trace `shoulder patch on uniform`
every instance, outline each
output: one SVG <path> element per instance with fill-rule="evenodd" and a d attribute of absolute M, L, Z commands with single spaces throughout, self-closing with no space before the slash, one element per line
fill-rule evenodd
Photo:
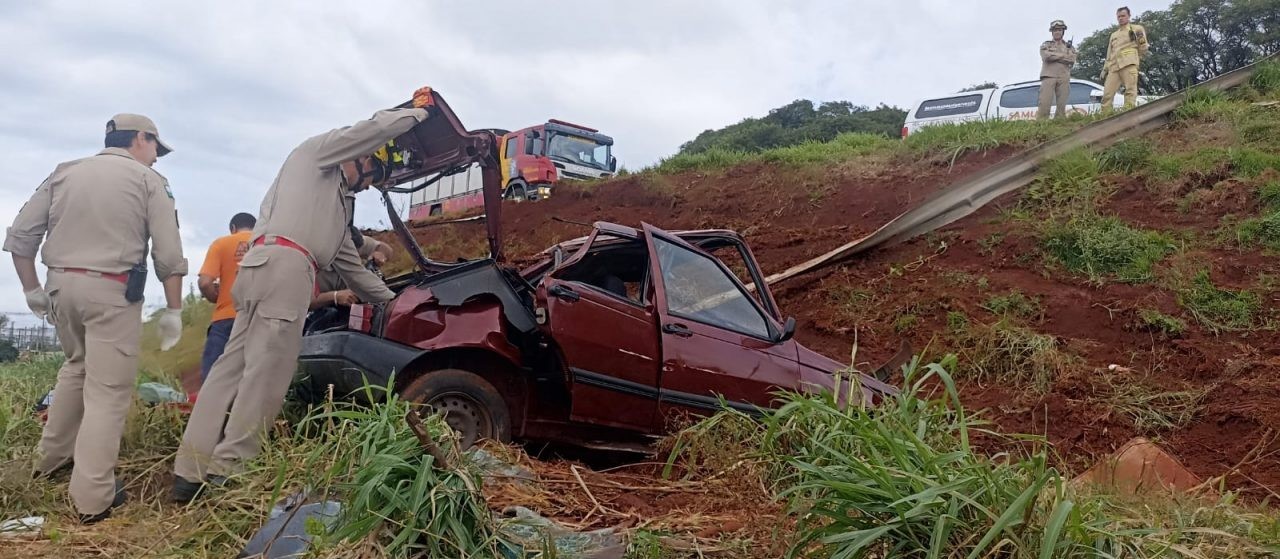
<path fill-rule="evenodd" d="M 167 181 L 165 181 L 164 185 L 164 189 L 166 193 L 170 199 L 174 199 L 174 196 Z"/>

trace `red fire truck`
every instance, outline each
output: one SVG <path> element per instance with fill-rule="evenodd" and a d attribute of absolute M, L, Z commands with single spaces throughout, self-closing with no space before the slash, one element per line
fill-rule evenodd
<path fill-rule="evenodd" d="M 504 188 L 504 198 L 517 201 L 536 200 L 549 196 L 554 185 L 561 180 L 584 180 L 611 177 L 616 170 L 616 159 L 612 154 L 613 139 L 591 128 L 553 119 L 546 123 L 511 132 L 498 131 L 501 135 L 499 148 L 500 166 Z M 411 194 L 409 219 L 417 219 L 483 206 L 481 170 L 477 165 L 471 165 Z"/>

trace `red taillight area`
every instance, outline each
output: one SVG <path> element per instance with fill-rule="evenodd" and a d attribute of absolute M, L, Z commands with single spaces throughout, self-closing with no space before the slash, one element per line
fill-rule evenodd
<path fill-rule="evenodd" d="M 348 328 L 352 330 L 367 333 L 371 331 L 373 306 L 365 304 L 353 304 L 350 308 Z"/>
<path fill-rule="evenodd" d="M 901 130 L 901 137 L 905 139 L 908 135 L 909 131 L 908 127 L 904 126 Z"/>

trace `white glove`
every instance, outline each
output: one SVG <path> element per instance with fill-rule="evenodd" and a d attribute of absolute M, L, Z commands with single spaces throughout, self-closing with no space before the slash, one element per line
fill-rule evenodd
<path fill-rule="evenodd" d="M 182 309 L 175 309 L 167 308 L 162 311 L 158 321 L 158 329 L 161 339 L 160 347 L 161 351 L 166 351 L 174 347 L 181 338 L 182 328 Z"/>
<path fill-rule="evenodd" d="M 31 290 L 24 292 L 27 304 L 30 309 L 35 315 L 43 320 L 49 319 L 50 300 L 46 292 L 42 287 L 39 286 Z"/>

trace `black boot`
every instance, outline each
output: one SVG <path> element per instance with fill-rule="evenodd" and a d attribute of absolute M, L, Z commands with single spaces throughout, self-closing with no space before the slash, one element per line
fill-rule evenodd
<path fill-rule="evenodd" d="M 74 460 L 69 460 L 47 472 L 41 471 L 33 471 L 33 479 L 45 479 L 54 482 L 58 482 L 65 481 L 69 476 L 74 466 Z"/>
<path fill-rule="evenodd" d="M 194 482 L 175 475 L 171 495 L 173 501 L 178 503 L 189 504 L 209 489 L 218 489 L 225 488 L 229 482 L 227 477 L 209 473 L 202 482 Z"/>
<path fill-rule="evenodd" d="M 115 483 L 115 495 L 111 504 L 102 512 L 95 514 L 79 514 L 80 523 L 87 525 L 97 523 L 110 517 L 113 509 L 117 508 L 123 505 L 126 501 L 127 496 L 122 482 L 117 479 Z"/>
<path fill-rule="evenodd" d="M 191 503 L 201 492 L 204 486 L 202 482 L 191 481 L 179 476 L 175 475 L 172 486 L 171 497 L 174 502 L 185 504 Z"/>

